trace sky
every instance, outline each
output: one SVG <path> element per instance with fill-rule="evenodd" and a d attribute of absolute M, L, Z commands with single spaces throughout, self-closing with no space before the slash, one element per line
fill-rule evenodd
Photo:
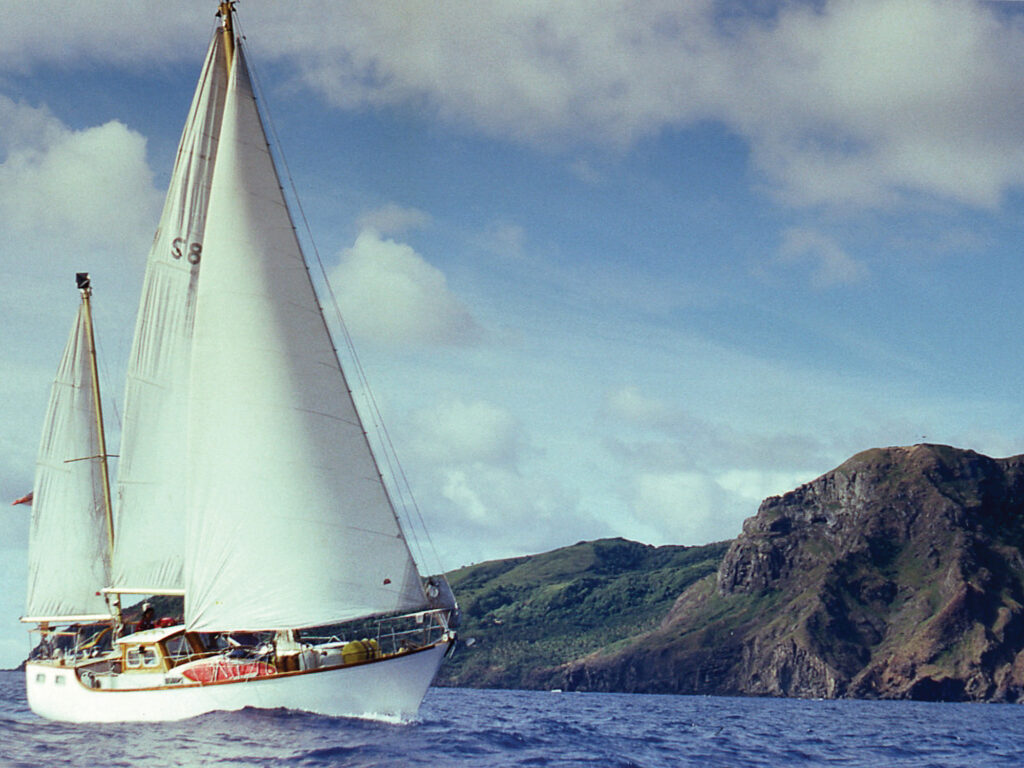
<path fill-rule="evenodd" d="M 1024 453 L 1022 306 L 1024 191 L 1024 4 L 965 0 L 604 0 L 286 4 L 243 0 L 237 19 L 301 207 L 307 255 L 322 263 L 437 556 L 427 570 L 544 551 L 583 540 L 616 535 L 652 544 L 699 544 L 735 537 L 765 497 L 794 489 L 869 447 L 936 441 L 999 457 Z M 46 399 L 78 301 L 73 272 L 90 271 L 112 453 L 142 273 L 188 105 L 215 22 L 215 3 L 0 2 L 0 419 L 0 498 L 14 500 L 30 490 Z M 29 509 L 0 505 L 0 667 L 18 664 L 30 647 L 22 624 Z"/>

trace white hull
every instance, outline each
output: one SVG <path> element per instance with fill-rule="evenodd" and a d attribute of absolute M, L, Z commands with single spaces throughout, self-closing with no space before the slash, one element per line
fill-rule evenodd
<path fill-rule="evenodd" d="M 289 673 L 237 681 L 171 686 L 147 689 L 107 690 L 88 688 L 80 682 L 74 668 L 49 663 L 31 662 L 26 663 L 26 689 L 29 706 L 37 715 L 53 720 L 76 722 L 166 721 L 186 719 L 212 711 L 241 709 L 245 707 L 292 709 L 333 716 L 371 717 L 407 720 L 413 718 L 449 646 L 449 642 L 442 642 L 423 650 L 362 664 Z"/>

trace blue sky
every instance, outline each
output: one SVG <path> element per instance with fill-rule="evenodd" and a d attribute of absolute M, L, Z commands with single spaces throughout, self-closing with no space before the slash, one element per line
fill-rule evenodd
<path fill-rule="evenodd" d="M 733 537 L 764 497 L 791 489 L 869 447 L 941 441 L 999 457 L 1023 452 L 1020 235 L 1024 210 L 1024 7 L 1012 2 L 889 0 L 496 3 L 320 3 L 315 18 L 260 0 L 239 4 L 241 27 L 315 241 L 442 564 L 446 568 L 615 534 L 655 544 L 696 544 Z M 118 403 L 142 271 L 189 100 L 212 28 L 214 4 L 22 3 L 0 4 L 0 258 L 2 333 L 0 492 L 12 500 L 29 490 L 48 389 L 77 303 L 73 271 L 92 271 L 108 402 Z M 28 648 L 21 626 L 28 514 L 9 507 L 0 542 L 0 666 L 16 663 Z"/>

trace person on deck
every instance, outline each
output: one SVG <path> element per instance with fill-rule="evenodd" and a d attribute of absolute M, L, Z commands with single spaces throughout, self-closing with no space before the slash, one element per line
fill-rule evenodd
<path fill-rule="evenodd" d="M 148 602 L 143 605 L 142 616 L 136 628 L 136 632 L 155 628 L 154 616 L 154 607 Z"/>

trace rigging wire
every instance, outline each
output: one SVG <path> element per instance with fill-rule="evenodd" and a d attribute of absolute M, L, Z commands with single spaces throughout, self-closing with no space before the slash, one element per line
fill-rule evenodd
<path fill-rule="evenodd" d="M 246 57 L 255 93 L 264 106 L 261 115 L 272 140 L 272 144 L 287 182 L 293 205 L 298 214 L 318 267 L 323 286 L 327 293 L 350 360 L 381 448 L 381 453 L 412 541 L 412 548 L 416 550 L 415 557 L 428 576 L 432 572 L 442 574 L 444 570 L 435 545 L 431 537 L 403 466 L 399 461 L 397 451 L 382 417 L 377 401 L 356 350 L 354 342 L 343 316 L 298 193 L 269 109 L 269 104 L 252 58 Z M 418 533 L 416 522 L 434 561 L 434 568 L 430 567 Z M 237 36 L 249 46 L 237 15 L 233 19 Z"/>

